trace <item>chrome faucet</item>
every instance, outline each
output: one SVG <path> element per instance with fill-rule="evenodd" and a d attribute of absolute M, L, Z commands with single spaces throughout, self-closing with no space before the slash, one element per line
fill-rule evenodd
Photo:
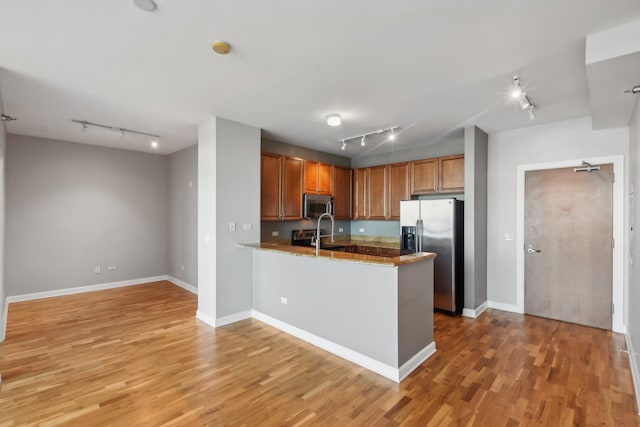
<path fill-rule="evenodd" d="M 316 256 L 320 255 L 319 254 L 321 239 L 323 237 L 329 237 L 329 235 L 324 236 L 320 234 L 320 226 L 322 218 L 326 216 L 330 217 L 331 223 L 331 233 L 330 235 L 332 244 L 334 241 L 334 227 L 335 223 L 333 215 L 327 212 L 321 214 L 319 218 L 318 217 L 317 230 L 315 240 Z"/>

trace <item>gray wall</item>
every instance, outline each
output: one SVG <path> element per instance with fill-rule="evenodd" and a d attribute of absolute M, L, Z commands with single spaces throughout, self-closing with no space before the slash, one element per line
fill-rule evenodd
<path fill-rule="evenodd" d="M 304 159 L 318 161 L 348 168 L 351 166 L 351 161 L 349 158 L 310 149 L 303 147 L 264 138 L 261 141 L 261 151 L 266 152 L 294 157 L 299 157 Z"/>
<path fill-rule="evenodd" d="M 632 360 L 632 368 L 634 368 L 634 377 L 637 403 L 640 402 L 640 373 L 638 369 L 640 365 L 640 311 L 637 307 L 640 307 L 640 232 L 638 228 L 640 224 L 640 103 L 637 102 L 630 126 L 630 146 L 631 154 L 630 158 L 632 182 L 634 191 L 633 205 L 631 209 L 632 214 L 630 232 L 630 251 L 633 262 L 630 267 L 629 278 L 627 313 L 628 317 L 625 321 L 630 339 L 632 348 L 635 353 L 630 356 Z"/>
<path fill-rule="evenodd" d="M 393 151 L 382 154 L 356 157 L 351 160 L 351 168 L 358 168 L 393 163 L 458 154 L 464 153 L 464 136 L 462 131 L 455 131 L 441 138 L 435 143 L 425 144 L 419 147 L 403 150 Z M 401 138 L 401 134 L 398 134 L 398 138 Z"/>
<path fill-rule="evenodd" d="M 4 277 L 5 277 L 5 227 L 5 170 L 6 132 L 5 123 L 0 120 L 0 342 L 4 341 L 6 323 L 5 325 L 5 309 L 6 289 Z M 3 114 L 3 104 L 1 94 L 0 95 L 0 114 Z"/>
<path fill-rule="evenodd" d="M 250 266 L 252 262 L 252 251 L 235 246 L 239 243 L 259 242 L 260 235 L 260 129 L 255 127 L 223 119 L 217 117 L 216 136 L 216 193 L 217 217 L 216 262 L 217 266 L 216 283 L 216 319 L 252 309 L 252 272 Z M 231 232 L 229 228 L 229 222 L 236 222 L 236 232 Z M 248 230 L 243 229 L 244 224 L 250 224 L 252 228 Z"/>
<path fill-rule="evenodd" d="M 465 128 L 465 163 L 464 250 L 464 308 L 475 309 L 487 300 L 487 255 L 486 251 L 487 245 L 487 167 L 488 135 L 476 126 Z"/>
<path fill-rule="evenodd" d="M 6 196 L 6 289 L 9 296 L 151 277 L 166 274 L 167 249 L 167 157 L 163 156 L 24 136 L 9 135 L 7 147 Z M 107 266 L 116 265 L 117 271 L 107 271 Z M 101 275 L 94 272 L 94 266 L 101 266 Z"/>
<path fill-rule="evenodd" d="M 516 186 L 517 166 L 520 165 L 616 155 L 623 155 L 628 159 L 629 137 L 627 128 L 621 128 L 593 131 L 590 117 L 577 119 L 491 134 L 489 138 L 488 157 L 488 188 L 487 253 L 488 257 L 487 266 L 488 301 L 516 306 L 516 263 L 517 249 L 515 240 L 505 240 L 505 233 L 516 234 L 516 213 L 517 191 Z M 628 168 L 625 168 L 625 182 L 628 183 Z M 625 194 L 628 194 L 628 184 L 625 185 Z"/>
<path fill-rule="evenodd" d="M 197 168 L 198 156 L 197 144 L 168 156 L 168 201 L 169 205 L 168 220 L 169 235 L 168 240 L 168 257 L 167 274 L 188 284 L 197 287 Z"/>

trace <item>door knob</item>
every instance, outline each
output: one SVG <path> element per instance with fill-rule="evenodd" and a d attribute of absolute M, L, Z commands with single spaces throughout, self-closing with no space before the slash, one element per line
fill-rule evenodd
<path fill-rule="evenodd" d="M 540 253 L 541 251 L 542 250 L 535 249 L 532 244 L 528 244 L 527 251 L 529 253 Z"/>

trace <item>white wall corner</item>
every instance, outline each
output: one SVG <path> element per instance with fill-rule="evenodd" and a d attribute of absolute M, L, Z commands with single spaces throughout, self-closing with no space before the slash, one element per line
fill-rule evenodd
<path fill-rule="evenodd" d="M 630 364 L 636 400 L 636 410 L 640 416 L 640 371 L 637 362 L 636 353 L 633 347 L 632 340 L 627 330 L 624 333 L 627 346 L 628 355 Z"/>
<path fill-rule="evenodd" d="M 406 362 L 399 368 L 399 377 L 398 382 L 401 382 L 403 380 L 436 352 L 436 342 L 431 342 Z"/>
<path fill-rule="evenodd" d="M 503 311 L 516 313 L 520 314 L 524 314 L 524 312 L 518 305 L 505 303 L 494 301 L 489 300 L 487 303 L 488 308 L 495 309 Z"/>
<path fill-rule="evenodd" d="M 0 330 L 0 343 L 4 341 L 6 336 L 6 330 L 7 326 L 9 302 L 7 298 L 5 297 L 3 302 L 4 306 L 4 309 L 2 323 Z"/>
<path fill-rule="evenodd" d="M 196 312 L 196 318 L 202 321 L 208 325 L 215 328 L 216 326 L 216 319 L 213 317 L 203 312 L 202 310 L 198 309 Z"/>
<path fill-rule="evenodd" d="M 252 311 L 250 310 L 240 312 L 236 313 L 216 319 L 215 324 L 216 327 L 219 327 L 234 323 L 243 320 L 247 319 L 252 318 Z"/>
<path fill-rule="evenodd" d="M 166 280 L 192 293 L 197 295 L 198 293 L 198 288 L 192 285 L 178 279 L 172 276 L 166 276 Z"/>
<path fill-rule="evenodd" d="M 474 309 L 472 309 L 464 308 L 462 314 L 465 317 L 474 318 L 474 319 L 481 315 L 488 307 L 488 302 L 486 301 Z"/>

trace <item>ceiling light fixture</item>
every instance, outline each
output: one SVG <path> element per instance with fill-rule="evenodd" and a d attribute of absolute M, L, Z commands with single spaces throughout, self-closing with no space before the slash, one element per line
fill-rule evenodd
<path fill-rule="evenodd" d="M 367 136 L 385 133 L 386 132 L 390 132 L 391 134 L 389 137 L 390 141 L 395 139 L 395 135 L 393 131 L 400 127 L 397 125 L 391 127 L 380 129 L 370 132 L 361 134 L 346 138 L 340 139 L 337 141 L 341 144 L 340 149 L 345 152 L 346 148 L 346 143 L 350 141 L 360 139 L 360 145 L 364 147 L 366 144 L 365 140 Z"/>
<path fill-rule="evenodd" d="M 626 93 L 637 94 L 639 94 L 640 92 L 640 85 L 637 85 L 631 88 L 631 89 L 623 91 Z"/>
<path fill-rule="evenodd" d="M 133 134 L 151 137 L 152 139 L 152 147 L 155 140 L 156 146 L 152 148 L 157 148 L 158 140 L 162 137 L 159 135 L 120 127 L 111 126 L 80 120 L 72 119 L 72 123 L 77 123 L 81 125 L 81 132 L 86 132 L 89 126 L 112 130 L 120 133 L 120 140 L 125 140 L 127 134 Z"/>
<path fill-rule="evenodd" d="M 1 121 L 4 122 L 14 121 L 17 120 L 16 118 L 5 114 L 1 114 Z"/>
<path fill-rule="evenodd" d="M 157 138 L 153 138 L 150 143 L 151 148 L 153 149 L 157 149 L 159 145 Z"/>
<path fill-rule="evenodd" d="M 212 47 L 213 51 L 219 54 L 224 55 L 228 53 L 231 49 L 231 48 L 230 44 L 224 41 L 217 40 L 212 43 Z"/>
<path fill-rule="evenodd" d="M 144 11 L 148 12 L 152 12 L 156 10 L 157 9 L 157 5 L 154 0 L 133 0 L 133 4 L 138 8 Z"/>
<path fill-rule="evenodd" d="M 389 140 L 394 141 L 395 141 L 396 137 L 395 133 L 394 132 L 392 128 L 390 131 Z"/>
<path fill-rule="evenodd" d="M 327 125 L 333 127 L 339 126 L 341 125 L 341 121 L 342 119 L 340 114 L 330 114 L 326 116 L 327 121 Z"/>
<path fill-rule="evenodd" d="M 519 77 L 517 75 L 513 77 L 513 82 L 515 86 L 514 90 L 512 92 L 512 97 L 517 99 L 520 105 L 521 109 L 527 111 L 531 120 L 535 119 L 534 111 L 537 107 L 531 100 L 521 86 Z"/>

